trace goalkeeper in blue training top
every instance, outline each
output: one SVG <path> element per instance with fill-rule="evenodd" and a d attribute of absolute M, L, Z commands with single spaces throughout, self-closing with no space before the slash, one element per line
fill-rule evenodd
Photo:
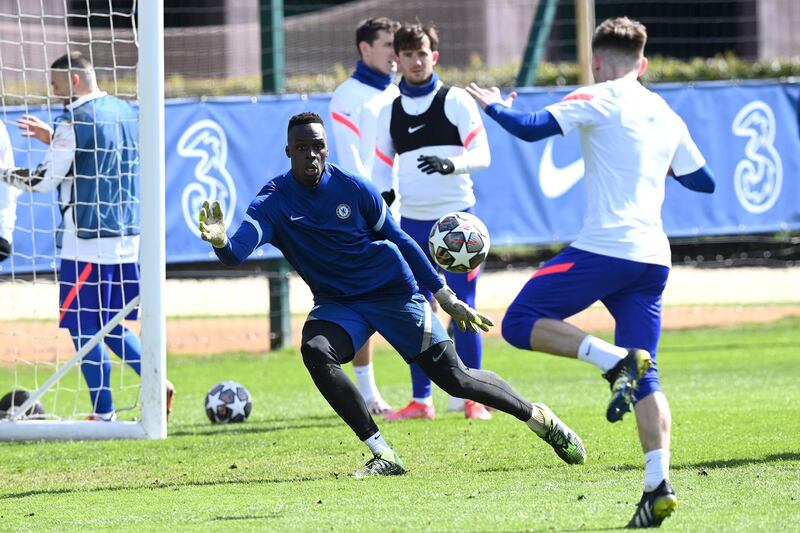
<path fill-rule="evenodd" d="M 199 227 L 202 239 L 211 243 L 219 259 L 226 265 L 238 265 L 265 242 L 276 246 L 310 287 L 315 301 L 303 329 L 301 349 L 304 363 L 323 397 L 375 455 L 354 476 L 399 475 L 406 472 L 402 460 L 383 438 L 361 395 L 340 366 L 352 360 L 357 349 L 377 330 L 408 363 L 416 362 L 438 386 L 453 396 L 471 399 L 515 416 L 549 444 L 567 464 L 583 463 L 586 455 L 581 440 L 545 404 L 531 404 L 494 373 L 464 367 L 447 334 L 425 298 L 419 294 L 415 278 L 422 282 L 461 329 L 487 330 L 493 323 L 460 300 L 440 279 L 417 244 L 399 228 L 374 184 L 326 162 L 328 147 L 322 118 L 312 112 L 293 115 L 288 124 L 288 143 L 285 150 L 291 161 L 291 170 L 269 181 L 252 201 L 238 230 L 228 239 L 219 202 L 201 207 Z"/>

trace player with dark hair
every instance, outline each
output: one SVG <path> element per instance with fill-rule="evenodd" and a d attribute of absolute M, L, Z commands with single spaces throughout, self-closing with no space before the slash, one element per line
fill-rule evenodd
<path fill-rule="evenodd" d="M 715 188 L 713 177 L 682 119 L 658 96 L 637 82 L 648 66 L 643 54 L 647 35 L 644 25 L 626 18 L 614 18 L 602 22 L 594 33 L 592 64 L 597 84 L 577 89 L 555 104 L 533 114 L 510 110 L 515 93 L 503 100 L 498 89 L 485 90 L 472 83 L 467 90 L 492 118 L 512 134 L 530 142 L 578 129 L 585 163 L 588 204 L 584 224 L 577 240 L 538 270 L 509 307 L 502 324 L 503 337 L 515 347 L 583 360 L 600 368 L 613 391 L 606 415 L 610 422 L 618 422 L 633 404 L 645 463 L 644 492 L 629 527 L 657 527 L 676 507 L 677 499 L 669 481 L 671 416 L 667 399 L 661 391 L 655 359 L 661 326 L 662 295 L 671 266 L 670 246 L 660 216 L 665 190 L 665 177 L 669 174 L 690 190 L 711 193 Z M 615 344 L 606 342 L 562 321 L 600 300 L 616 321 Z"/>
<path fill-rule="evenodd" d="M 394 32 L 399 28 L 400 24 L 383 16 L 362 21 L 356 31 L 356 45 L 360 58 L 351 77 L 338 86 L 331 97 L 330 108 L 332 123 L 331 131 L 335 140 L 337 164 L 359 176 L 371 178 L 375 157 L 375 143 L 379 112 L 399 94 L 397 86 L 393 83 L 396 70 L 396 60 L 393 45 Z M 382 397 L 376 385 L 372 363 L 373 357 L 371 339 L 368 339 L 354 357 L 353 368 L 358 388 L 373 414 L 389 414 L 394 410 Z M 375 183 L 389 203 L 394 199 L 390 174 L 386 183 Z"/>
<path fill-rule="evenodd" d="M 139 216 L 138 115 L 130 104 L 100 90 L 91 61 L 79 51 L 57 58 L 51 65 L 51 85 L 53 94 L 64 101 L 64 111 L 56 120 L 55 129 L 34 116 L 24 115 L 17 123 L 26 136 L 33 137 L 51 146 L 37 169 L 14 168 L 2 173 L 2 179 L 15 187 L 34 192 L 47 192 L 57 187 L 62 219 L 55 243 L 59 251 L 59 326 L 70 331 L 76 351 L 89 342 L 113 316 L 139 294 Z M 138 335 L 119 323 L 106 337 L 86 354 L 81 363 L 81 369 L 89 389 L 92 406 L 91 420 L 112 421 L 117 417 L 111 393 L 110 364 L 107 347 L 140 375 L 141 345 Z M 167 380 L 167 414 L 171 413 L 174 388 Z M 136 320 L 139 310 L 135 310 L 127 318 Z"/>
<path fill-rule="evenodd" d="M 431 25 L 405 25 L 395 33 L 394 46 L 402 79 L 399 85 L 401 95 L 382 111 L 376 146 L 377 160 L 373 176 L 384 181 L 392 174 L 395 155 L 398 154 L 397 169 L 400 198 L 401 227 L 427 252 L 429 232 L 440 217 L 455 211 L 472 212 L 476 201 L 470 174 L 488 168 L 491 160 L 489 147 L 479 108 L 463 89 L 444 85 L 434 70 L 439 57 L 437 30 Z M 409 405 L 387 417 L 387 421 L 416 418 L 431 419 L 435 417 L 430 378 L 416 365 L 411 365 L 412 397 Z M 482 339 L 478 333 L 454 331 L 454 339 L 457 350 L 467 368 L 482 368 Z M 445 278 L 458 297 L 474 307 L 479 269 L 466 274 L 445 273 Z M 489 419 L 491 415 L 482 403 L 450 397 L 447 409 L 461 411 L 470 419 Z M 431 295 L 423 286 L 422 293 L 431 302 Z"/>
<path fill-rule="evenodd" d="M 492 322 L 463 302 L 442 282 L 417 244 L 399 228 L 374 184 L 326 161 L 328 154 L 327 138 L 322 119 L 314 113 L 302 113 L 289 119 L 285 154 L 291 159 L 291 170 L 269 181 L 252 201 L 237 232 L 228 239 L 220 205 L 205 203 L 200 212 L 200 237 L 211 243 L 218 258 L 226 265 L 238 265 L 264 243 L 274 244 L 309 286 L 315 301 L 303 329 L 301 348 L 304 363 L 322 396 L 375 455 L 355 476 L 404 474 L 403 461 L 382 437 L 361 395 L 342 369 L 371 334 L 379 332 L 408 363 L 416 362 L 438 385 L 451 394 L 476 400 L 516 417 L 547 442 L 566 463 L 584 463 L 585 453 L 581 440 L 543 404 L 530 404 L 493 372 L 465 368 L 429 303 L 418 292 L 417 279 L 433 292 L 442 309 L 452 317 L 461 329 L 488 329 Z"/>

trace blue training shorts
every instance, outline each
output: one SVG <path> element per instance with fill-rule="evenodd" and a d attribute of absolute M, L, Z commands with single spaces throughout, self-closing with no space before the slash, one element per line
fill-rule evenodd
<path fill-rule="evenodd" d="M 503 336 L 513 345 L 523 349 L 530 349 L 530 335 L 536 321 L 540 318 L 565 319 L 587 308 L 597 301 L 601 301 L 615 319 L 615 344 L 621 347 L 646 349 L 654 360 L 653 368 L 641 379 L 635 397 L 636 401 L 660 389 L 655 361 L 661 327 L 662 294 L 667 282 L 670 269 L 665 266 L 621 259 L 568 247 L 541 267 L 526 284 L 509 307 L 503 321 Z"/>
<path fill-rule="evenodd" d="M 59 327 L 74 330 L 97 331 L 135 297 L 139 295 L 139 267 L 137 263 L 112 264 L 101 264 L 62 259 L 60 263 L 59 278 L 59 306 L 60 312 Z M 129 320 L 136 320 L 138 316 L 138 307 L 125 318 Z"/>
<path fill-rule="evenodd" d="M 325 320 L 336 324 L 343 328 L 350 336 L 355 353 L 375 331 L 379 332 L 407 362 L 411 363 L 415 357 L 432 346 L 450 339 L 438 318 L 432 311 L 429 303 L 420 293 L 410 296 L 390 297 L 384 300 L 368 302 L 326 303 L 315 305 L 310 312 L 307 320 Z M 343 364 L 350 361 L 340 361 Z"/>

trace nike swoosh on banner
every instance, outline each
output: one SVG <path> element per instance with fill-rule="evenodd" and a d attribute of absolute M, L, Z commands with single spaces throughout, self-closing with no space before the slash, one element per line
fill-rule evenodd
<path fill-rule="evenodd" d="M 412 134 L 426 126 L 426 124 L 424 124 L 417 126 L 408 128 L 408 133 L 411 134 Z"/>
<path fill-rule="evenodd" d="M 557 198 L 563 195 L 571 189 L 584 175 L 585 168 L 583 158 L 563 167 L 557 167 L 554 162 L 552 156 L 554 139 L 549 139 L 546 143 L 541 158 L 538 171 L 539 185 L 544 195 L 549 198 Z"/>

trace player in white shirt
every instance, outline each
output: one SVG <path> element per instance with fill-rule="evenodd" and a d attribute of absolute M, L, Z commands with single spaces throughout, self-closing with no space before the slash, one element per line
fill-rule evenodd
<path fill-rule="evenodd" d="M 375 158 L 375 146 L 378 117 L 382 109 L 390 104 L 400 93 L 394 82 L 397 65 L 393 45 L 394 33 L 400 27 L 399 23 L 384 17 L 361 21 L 356 31 L 356 43 L 360 58 L 352 76 L 337 87 L 330 102 L 331 128 L 335 141 L 337 164 L 359 176 L 372 177 Z M 359 390 L 372 414 L 388 414 L 394 411 L 388 403 L 384 401 L 376 385 L 372 363 L 373 355 L 371 338 L 358 350 L 353 361 L 353 368 Z M 383 176 L 386 180 L 374 183 L 390 206 L 394 199 L 391 173 Z"/>
<path fill-rule="evenodd" d="M 6 183 L 27 191 L 41 193 L 57 190 L 57 203 L 62 215 L 61 225 L 56 234 L 56 245 L 59 249 L 59 326 L 70 331 L 76 351 L 88 344 L 107 322 L 127 305 L 139 293 L 139 227 L 138 116 L 131 104 L 100 91 L 92 62 L 80 52 L 73 52 L 57 58 L 51 65 L 51 92 L 64 102 L 64 111 L 56 120 L 55 129 L 34 116 L 25 115 L 17 122 L 24 134 L 50 146 L 37 169 L 11 168 L 0 173 L 0 178 Z M 116 414 L 111 394 L 109 354 L 106 346 L 137 373 L 141 373 L 141 344 L 137 334 L 119 323 L 83 357 L 81 366 L 92 403 L 91 420 L 114 421 Z M 174 387 L 167 381 L 167 415 L 171 412 Z M 138 317 L 138 308 L 125 317 L 132 321 Z"/>
<path fill-rule="evenodd" d="M 655 360 L 661 325 L 661 299 L 671 266 L 669 243 L 662 227 L 661 212 L 667 175 L 673 175 L 684 187 L 701 192 L 714 192 L 713 177 L 681 118 L 660 97 L 637 82 L 648 66 L 643 53 L 647 35 L 644 26 L 625 17 L 605 20 L 594 32 L 592 65 L 597 84 L 574 91 L 558 103 L 536 113 L 521 113 L 509 109 L 516 93 L 503 100 L 497 88 L 486 90 L 472 84 L 466 89 L 494 120 L 514 135 L 532 141 L 578 129 L 585 166 L 587 205 L 583 228 L 575 241 L 535 273 L 508 309 L 502 325 L 504 339 L 520 348 L 584 360 L 600 368 L 611 385 L 612 395 L 606 415 L 610 422 L 620 421 L 633 404 L 645 463 L 644 492 L 628 527 L 658 527 L 673 511 L 678 501 L 669 482 L 671 415 L 668 403 L 660 388 Z M 607 307 L 616 322 L 615 345 L 596 338 L 563 321 L 599 300 Z"/>
<path fill-rule="evenodd" d="M 13 235 L 16 219 L 16 211 L 17 199 L 21 192 L 20 190 L 0 181 L 0 262 L 6 259 L 12 254 L 13 239 Z M 8 132 L 4 123 L 0 120 L 0 173 L 6 169 L 14 167 L 13 151 Z"/>
<path fill-rule="evenodd" d="M 403 27 L 395 33 L 394 46 L 402 79 L 399 85 L 401 95 L 381 111 L 376 144 L 375 180 L 385 184 L 390 178 L 396 153 L 399 186 L 401 226 L 426 252 L 429 232 L 434 224 L 441 216 L 454 211 L 471 211 L 476 201 L 470 174 L 487 168 L 490 163 L 490 151 L 479 108 L 463 89 L 444 85 L 433 70 L 438 60 L 438 36 L 434 26 L 417 24 Z M 412 385 L 412 400 L 407 406 L 386 419 L 393 420 L 411 418 L 434 418 L 435 414 L 432 399 L 431 381 L 417 365 L 411 365 Z M 481 337 L 478 333 L 454 331 L 456 349 L 468 368 L 481 368 L 482 350 Z M 459 297 L 474 306 L 478 274 L 478 270 L 465 274 L 445 273 L 447 282 Z M 466 418 L 487 419 L 492 417 L 481 403 L 456 400 L 454 409 L 464 411 Z M 429 301 L 432 295 L 423 291 Z"/>

